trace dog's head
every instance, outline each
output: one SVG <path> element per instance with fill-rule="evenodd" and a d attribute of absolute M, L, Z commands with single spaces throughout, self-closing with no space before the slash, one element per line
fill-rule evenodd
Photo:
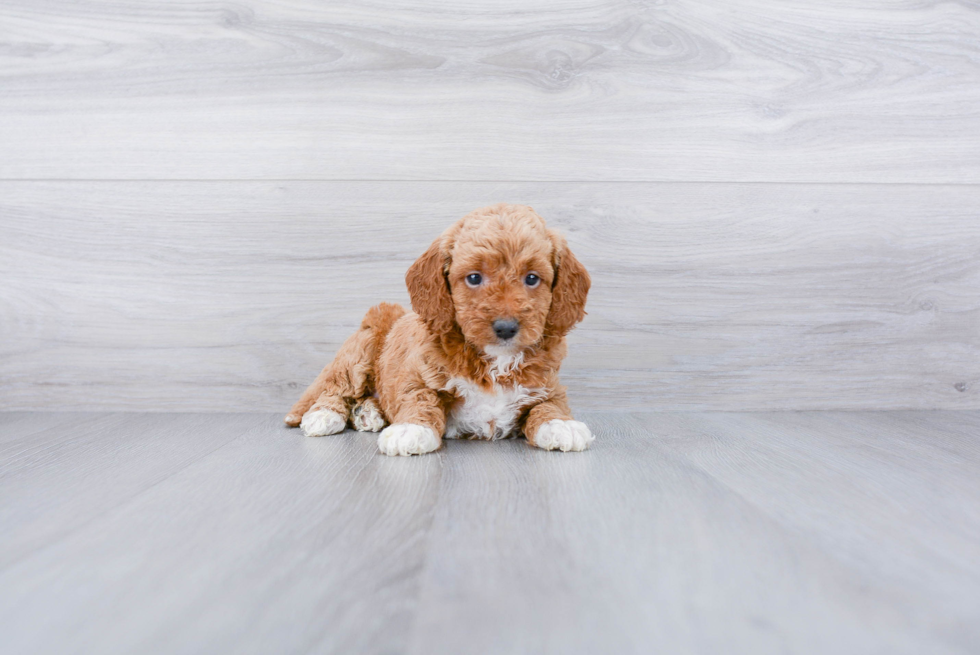
<path fill-rule="evenodd" d="M 499 204 L 470 213 L 446 230 L 409 269 L 406 280 L 414 309 L 435 334 L 445 334 L 458 326 L 467 341 L 489 355 L 512 354 L 536 344 L 545 336 L 563 336 L 582 319 L 590 282 L 588 272 L 570 251 L 564 238 L 546 227 L 544 220 L 528 206 Z"/>

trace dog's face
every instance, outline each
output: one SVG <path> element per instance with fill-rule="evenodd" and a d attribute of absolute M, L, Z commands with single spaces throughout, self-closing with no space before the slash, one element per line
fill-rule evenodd
<path fill-rule="evenodd" d="M 453 247 L 447 277 L 455 310 L 455 319 L 467 341 L 488 353 L 502 352 L 510 354 L 537 343 L 543 335 L 552 299 L 552 284 L 555 272 L 552 257 L 553 246 L 543 226 L 524 218 L 510 215 L 467 225 L 457 236 Z"/>
<path fill-rule="evenodd" d="M 529 207 L 514 205 L 496 205 L 469 214 L 447 230 L 410 269 L 406 278 L 414 309 L 435 333 L 444 333 L 458 326 L 467 341 L 485 353 L 492 355 L 512 354 L 536 344 L 545 336 L 562 336 L 582 319 L 590 281 L 585 269 L 568 249 L 563 238 L 545 226 L 544 220 Z"/>

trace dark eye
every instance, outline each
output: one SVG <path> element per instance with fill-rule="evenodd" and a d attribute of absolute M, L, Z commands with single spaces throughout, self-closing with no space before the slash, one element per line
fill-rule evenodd
<path fill-rule="evenodd" d="M 482 281 L 482 275 L 478 273 L 471 273 L 466 276 L 465 280 L 467 285 L 471 287 L 476 287 L 480 285 Z"/>
<path fill-rule="evenodd" d="M 539 284 L 540 280 L 539 276 L 533 273 L 529 273 L 525 278 L 524 281 L 527 286 L 533 288 Z"/>

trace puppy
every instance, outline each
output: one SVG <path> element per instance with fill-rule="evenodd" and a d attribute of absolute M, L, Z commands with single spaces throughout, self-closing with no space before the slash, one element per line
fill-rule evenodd
<path fill-rule="evenodd" d="M 565 335 L 582 319 L 591 278 L 560 235 L 528 206 L 498 204 L 470 213 L 447 229 L 407 271 L 406 280 L 414 313 L 386 302 L 369 309 L 358 331 L 348 339 L 284 419 L 288 426 L 301 426 L 307 436 L 321 436 L 341 432 L 349 422 L 359 431 L 380 431 L 378 446 L 383 454 L 405 456 L 436 451 L 444 438 L 500 439 L 522 433 L 531 445 L 547 450 L 582 451 L 595 439 L 586 425 L 573 419 L 557 372 L 566 353 Z"/>

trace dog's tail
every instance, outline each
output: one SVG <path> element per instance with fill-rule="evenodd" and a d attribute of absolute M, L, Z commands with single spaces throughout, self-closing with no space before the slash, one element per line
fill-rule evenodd
<path fill-rule="evenodd" d="M 304 414 L 315 404 L 320 408 L 330 409 L 347 418 L 352 402 L 374 393 L 376 365 L 385 341 L 395 322 L 405 314 L 406 310 L 399 305 L 391 303 L 381 303 L 369 309 L 363 319 L 359 330 L 346 340 L 337 353 L 333 361 L 325 367 L 286 416 L 284 420 L 287 425 L 294 427 L 299 425 Z"/>
<path fill-rule="evenodd" d="M 370 332 L 374 347 L 371 363 L 373 373 L 377 359 L 380 355 L 386 339 L 396 321 L 402 317 L 407 311 L 399 304 L 382 302 L 370 308 L 362 319 L 361 330 Z"/>

